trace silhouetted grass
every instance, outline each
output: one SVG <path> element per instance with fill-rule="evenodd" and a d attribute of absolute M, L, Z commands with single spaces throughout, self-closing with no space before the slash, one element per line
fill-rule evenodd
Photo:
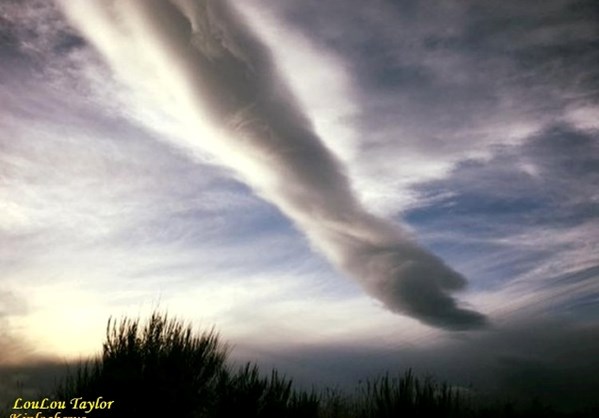
<path fill-rule="evenodd" d="M 217 386 L 218 400 L 215 404 L 214 416 L 219 417 L 301 417 L 318 417 L 319 398 L 314 394 L 301 391 L 293 391 L 292 386 L 292 381 L 280 376 L 274 369 L 269 377 L 261 376 L 257 366 L 249 363 L 235 373 L 223 372 Z"/>
<path fill-rule="evenodd" d="M 145 324 L 126 318 L 119 322 L 109 319 L 101 356 L 81 365 L 58 386 L 52 398 L 68 400 L 77 397 L 93 400 L 100 396 L 107 400 L 115 400 L 111 410 L 95 410 L 86 415 L 90 417 L 166 417 L 189 418 L 230 417 L 279 418 L 367 418 L 422 417 L 457 418 L 592 417 L 597 409 L 569 415 L 557 412 L 535 402 L 521 408 L 510 403 L 478 405 L 471 397 L 445 383 L 438 383 L 432 378 L 419 378 L 409 370 L 395 378 L 388 375 L 367 382 L 352 394 L 326 389 L 320 394 L 294 389 L 291 380 L 282 376 L 274 369 L 269 376 L 261 374 L 257 366 L 250 363 L 234 371 L 226 362 L 228 350 L 213 330 L 196 335 L 190 327 L 155 312 Z"/>
<path fill-rule="evenodd" d="M 420 379 L 414 376 L 410 369 L 402 376 L 393 379 L 388 375 L 366 382 L 358 416 L 362 418 L 409 416 L 421 416 L 450 417 L 459 416 L 460 411 L 461 397 L 457 391 L 446 384 L 439 385 L 431 378 Z"/>
<path fill-rule="evenodd" d="M 111 410 L 96 410 L 89 413 L 95 417 L 114 417 L 118 416 L 195 418 L 200 417 L 317 417 L 318 401 L 316 395 L 293 391 L 291 381 L 281 376 L 274 369 L 269 377 L 261 376 L 257 367 L 249 363 L 237 371 L 232 371 L 225 363 L 228 352 L 227 347 L 221 343 L 214 330 L 195 336 L 190 327 L 155 312 L 144 325 L 138 320 L 124 319 L 118 323 L 109 319 L 101 357 L 82 364 L 59 385 L 54 395 L 55 399 L 70 399 L 76 397 L 93 400 L 100 396 L 105 400 L 115 400 Z"/>
<path fill-rule="evenodd" d="M 108 322 L 106 337 L 100 358 L 94 360 L 80 366 L 75 374 L 70 375 L 57 389 L 56 399 L 68 399 L 75 397 L 94 399 L 101 395 L 104 399 L 115 401 L 113 409 L 104 411 L 93 411 L 93 417 L 108 416 L 168 416 L 189 417 L 201 416 L 214 400 L 216 384 L 224 368 L 227 349 L 219 340 L 217 334 L 212 330 L 196 336 L 190 327 L 154 312 L 144 327 L 137 321 L 125 319 L 118 323 L 112 320 Z"/>

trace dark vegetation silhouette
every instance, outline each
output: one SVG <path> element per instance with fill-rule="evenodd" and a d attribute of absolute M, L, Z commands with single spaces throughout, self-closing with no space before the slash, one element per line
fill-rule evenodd
<path fill-rule="evenodd" d="M 229 348 L 220 341 L 214 330 L 195 335 L 190 326 L 155 312 L 143 326 L 139 320 L 124 319 L 118 323 L 110 319 L 108 323 L 106 337 L 100 357 L 79 366 L 75 373 L 71 373 L 58 385 L 54 398 L 67 400 L 77 397 L 92 400 L 102 396 L 104 400 L 115 400 L 110 409 L 92 411 L 89 415 L 95 417 L 175 417 L 179 418 L 216 417 L 304 417 L 317 416 L 318 400 L 316 395 L 292 390 L 292 381 L 280 376 L 274 369 L 269 377 L 262 376 L 256 365 L 248 364 L 238 370 L 234 370 L 225 364 Z"/>
<path fill-rule="evenodd" d="M 328 389 L 318 392 L 294 389 L 291 380 L 274 371 L 264 376 L 255 364 L 249 363 L 237 369 L 227 364 L 228 346 L 222 343 L 214 329 L 196 335 L 189 326 L 155 311 L 145 324 L 126 318 L 119 321 L 109 320 L 101 355 L 96 359 L 83 363 L 58 384 L 51 396 L 55 399 L 66 400 L 78 397 L 93 401 L 101 395 L 105 401 L 114 400 L 112 409 L 98 410 L 85 414 L 80 411 L 61 411 L 62 416 L 87 416 L 92 418 L 115 417 L 151 417 L 203 418 L 218 417 L 292 418 L 298 417 L 317 418 L 464 417 L 478 418 L 527 417 L 590 417 L 599 416 L 597 409 L 571 413 L 558 412 L 536 402 L 524 407 L 507 402 L 481 405 L 469 392 L 455 388 L 445 383 L 439 384 L 432 378 L 419 378 L 409 370 L 397 377 L 387 375 L 364 383 L 352 395 Z"/>

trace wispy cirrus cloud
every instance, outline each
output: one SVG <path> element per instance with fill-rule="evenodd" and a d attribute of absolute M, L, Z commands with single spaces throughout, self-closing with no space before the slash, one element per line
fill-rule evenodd
<path fill-rule="evenodd" d="M 486 278 L 477 290 L 478 297 L 485 298 L 489 310 L 502 317 L 544 314 L 578 316 L 585 322 L 593 310 L 587 302 L 596 300 L 599 291 L 597 277 L 599 262 L 595 253 L 589 250 L 597 246 L 597 195 L 594 184 L 598 181 L 599 153 L 596 140 L 598 131 L 582 131 L 569 124 L 560 124 L 539 132 L 520 145 L 499 148 L 493 157 L 485 161 L 470 160 L 460 163 L 445 179 L 419 184 L 418 191 L 436 203 L 405 212 L 407 219 L 418 226 L 423 240 L 456 263 L 469 274 Z"/>

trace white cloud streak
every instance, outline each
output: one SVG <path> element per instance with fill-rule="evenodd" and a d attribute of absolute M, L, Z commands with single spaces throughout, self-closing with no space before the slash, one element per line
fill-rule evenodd
<path fill-rule="evenodd" d="M 394 224 L 370 215 L 354 195 L 343 168 L 317 135 L 312 125 L 278 74 L 268 51 L 225 2 L 175 0 L 61 2 L 62 7 L 74 23 L 108 60 L 114 69 L 132 85 L 152 94 L 157 104 L 171 110 L 187 130 L 186 140 L 179 140 L 178 145 L 189 149 L 205 148 L 218 156 L 224 164 L 236 170 L 260 195 L 280 208 L 337 267 L 355 278 L 369 294 L 383 302 L 388 309 L 412 316 L 427 324 L 450 329 L 464 329 L 483 325 L 486 319 L 479 313 L 459 307 L 450 294 L 464 287 L 467 281 L 438 258 L 422 249 Z"/>

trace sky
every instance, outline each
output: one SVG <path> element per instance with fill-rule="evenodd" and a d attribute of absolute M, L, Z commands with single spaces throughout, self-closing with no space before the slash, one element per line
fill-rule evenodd
<path fill-rule="evenodd" d="M 302 385 L 352 385 L 360 379 L 411 367 L 461 385 L 514 394 L 534 394 L 576 403 L 599 389 L 599 303 L 599 192 L 599 6 L 593 0 L 549 0 L 540 4 L 513 0 L 488 2 L 377 0 L 366 5 L 356 0 L 248 0 L 240 3 L 211 0 L 103 0 L 85 1 L 1 0 L 0 17 L 0 373 L 6 394 L 19 379 L 32 389 L 65 363 L 99 353 L 108 317 L 144 317 L 157 307 L 202 329 L 214 325 L 232 348 L 232 358 L 279 368 Z"/>

